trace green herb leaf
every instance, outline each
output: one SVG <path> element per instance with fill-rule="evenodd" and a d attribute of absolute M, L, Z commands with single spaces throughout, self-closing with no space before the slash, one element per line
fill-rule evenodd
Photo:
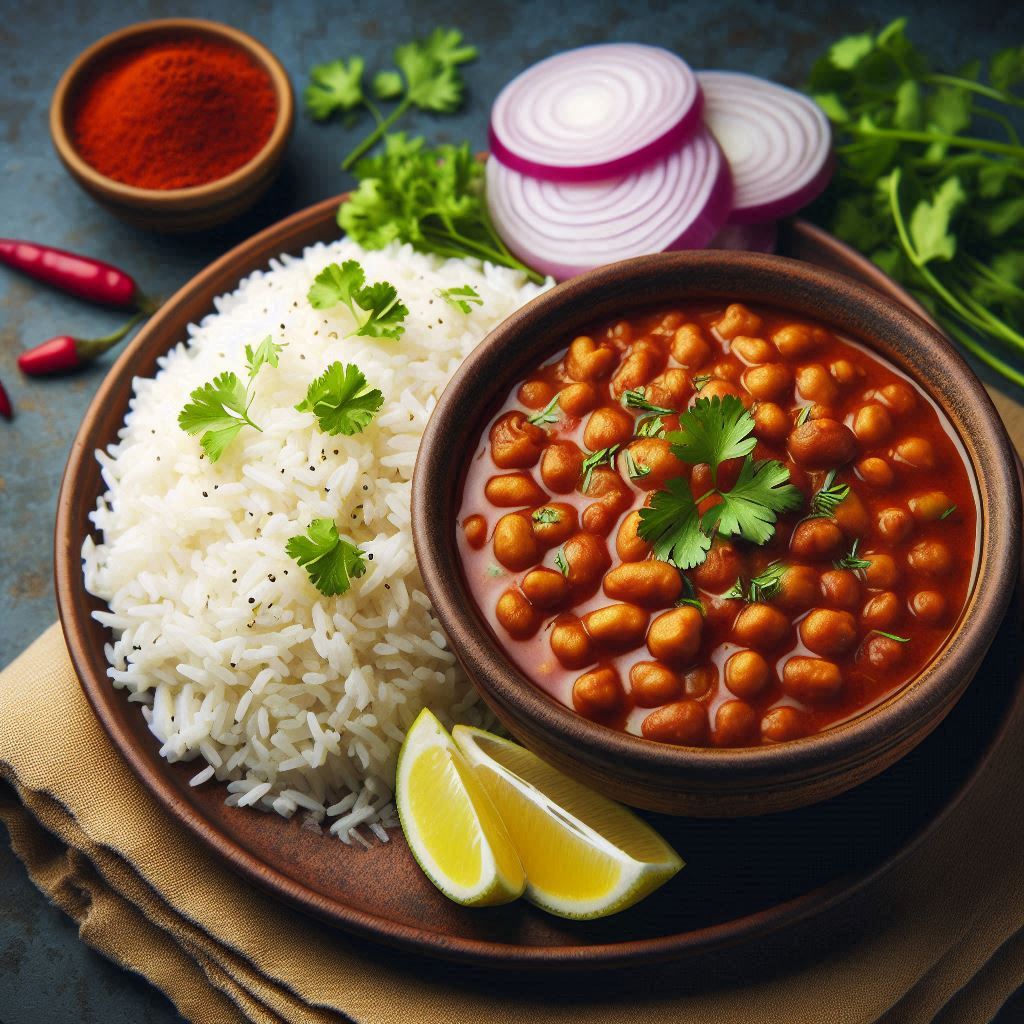
<path fill-rule="evenodd" d="M 249 344 L 245 346 L 246 363 L 250 379 L 254 379 L 263 365 L 269 365 L 273 368 L 277 368 L 279 364 L 279 355 L 287 345 L 273 342 L 272 336 L 267 335 L 254 350 Z"/>
<path fill-rule="evenodd" d="M 1012 47 L 999 52 L 992 59 L 990 65 L 989 78 L 993 86 L 997 89 L 1008 92 L 1024 81 L 1024 45 Z"/>
<path fill-rule="evenodd" d="M 582 477 L 581 490 L 585 495 L 589 490 L 593 473 L 601 464 L 607 462 L 610 467 L 613 463 L 614 457 L 620 446 L 614 445 L 594 452 L 584 460 L 581 466 Z"/>
<path fill-rule="evenodd" d="M 669 481 L 664 489 L 654 493 L 649 506 L 640 509 L 639 536 L 651 544 L 656 558 L 671 562 L 681 569 L 693 568 L 704 562 L 713 537 L 702 530 L 698 507 L 686 480 L 676 478 Z"/>
<path fill-rule="evenodd" d="M 365 66 L 364 60 L 356 55 L 347 61 L 340 59 L 314 66 L 310 73 L 310 83 L 304 94 L 306 109 L 315 120 L 326 120 L 337 112 L 349 112 L 363 103 L 362 77 Z"/>
<path fill-rule="evenodd" d="M 623 451 L 627 473 L 631 479 L 640 479 L 650 474 L 652 468 L 642 463 L 637 463 L 628 448 Z"/>
<path fill-rule="evenodd" d="M 384 281 L 365 286 L 365 272 L 356 260 L 348 260 L 342 264 L 332 263 L 317 275 L 308 293 L 308 300 L 314 309 L 326 309 L 343 303 L 357 320 L 358 328 L 347 336 L 364 336 L 397 340 L 404 332 L 403 322 L 408 313 L 407 308 L 399 302 L 396 289 Z"/>
<path fill-rule="evenodd" d="M 859 572 L 871 566 L 871 561 L 860 558 L 858 554 L 858 547 L 861 539 L 855 538 L 848 553 L 832 563 L 836 569 L 847 569 L 855 572 Z"/>
<path fill-rule="evenodd" d="M 355 335 L 396 340 L 406 331 L 403 322 L 408 314 L 408 309 L 398 301 L 397 291 L 391 284 L 379 282 L 362 289 L 355 297 L 356 304 L 369 315 L 355 333 Z"/>
<path fill-rule="evenodd" d="M 408 102 L 424 110 L 440 113 L 453 113 L 460 105 L 462 94 L 462 82 L 454 66 L 440 63 L 421 48 L 420 43 L 410 43 L 395 49 L 395 62 L 405 79 L 406 86 L 405 97 Z"/>
<path fill-rule="evenodd" d="M 638 388 L 627 390 L 622 394 L 622 400 L 627 408 L 640 409 L 657 414 L 666 415 L 672 415 L 675 410 L 653 404 L 645 398 L 645 390 L 642 386 Z"/>
<path fill-rule="evenodd" d="M 821 486 L 811 498 L 809 518 L 832 517 L 837 507 L 848 497 L 851 487 L 847 484 L 836 484 L 837 471 L 833 469 L 828 472 Z"/>
<path fill-rule="evenodd" d="M 637 420 L 635 431 L 635 436 L 640 437 L 663 437 L 665 432 L 664 421 L 660 415 L 654 415 Z"/>
<path fill-rule="evenodd" d="M 307 296 L 310 304 L 314 309 L 327 309 L 344 302 L 351 310 L 354 297 L 363 287 L 365 282 L 365 274 L 361 265 L 356 260 L 347 260 L 342 264 L 332 263 L 327 266 L 316 276 Z"/>
<path fill-rule="evenodd" d="M 569 572 L 569 567 L 564 554 L 564 549 L 560 548 L 557 552 L 554 560 L 556 566 L 563 576 L 568 576 Z"/>
<path fill-rule="evenodd" d="M 935 193 L 932 201 L 921 200 L 914 209 L 909 224 L 910 236 L 919 259 L 924 264 L 936 259 L 948 261 L 956 254 L 957 239 L 950 229 L 953 214 L 967 197 L 958 178 L 954 176 L 945 180 Z"/>
<path fill-rule="evenodd" d="M 809 405 L 802 406 L 795 419 L 795 425 L 798 427 L 806 423 L 809 417 L 812 407 Z"/>
<path fill-rule="evenodd" d="M 376 97 L 383 100 L 396 99 L 401 96 L 404 90 L 404 84 L 401 76 L 397 71 L 387 70 L 376 73 L 373 80 L 373 90 Z"/>
<path fill-rule="evenodd" d="M 957 505 L 953 504 L 941 513 L 939 517 L 940 520 L 944 520 L 950 517 L 957 509 Z"/>
<path fill-rule="evenodd" d="M 472 286 L 466 285 L 436 291 L 438 296 L 445 300 L 448 304 L 466 314 L 471 313 L 473 305 L 482 306 L 483 300 Z"/>
<path fill-rule="evenodd" d="M 552 524 L 560 522 L 562 518 L 562 514 L 560 510 L 548 507 L 544 507 L 536 510 L 532 514 L 532 520 L 537 523 L 542 524 Z"/>
<path fill-rule="evenodd" d="M 384 397 L 378 389 L 367 390 L 366 378 L 357 366 L 333 362 L 323 374 L 309 385 L 306 398 L 294 407 L 299 411 L 308 411 L 317 417 L 320 429 L 330 435 L 342 434 L 351 435 L 361 432 L 370 422 L 383 403 Z"/>
<path fill-rule="evenodd" d="M 892 640 L 901 643 L 906 643 L 910 642 L 910 638 L 904 637 L 878 629 L 874 629 L 873 632 Z"/>
<path fill-rule="evenodd" d="M 541 425 L 558 422 L 560 418 L 560 410 L 558 404 L 559 395 L 557 393 L 547 405 L 544 409 L 527 418 L 527 422 L 533 425 Z"/>
<path fill-rule="evenodd" d="M 367 569 L 363 558 L 364 552 L 351 542 L 339 536 L 335 522 L 327 518 L 320 518 L 312 521 L 305 534 L 300 534 L 289 539 L 286 545 L 286 553 L 306 570 L 313 585 L 325 596 L 342 595 L 350 589 L 352 580 L 364 575 Z"/>
<path fill-rule="evenodd" d="M 724 461 L 745 456 L 753 450 L 757 443 L 752 434 L 755 425 L 753 418 L 739 399 L 731 394 L 722 399 L 717 396 L 710 399 L 700 397 L 691 408 L 680 414 L 680 430 L 666 435 L 675 456 L 685 462 L 693 464 L 706 463 L 711 467 L 712 479 L 717 480 L 717 468 Z"/>
<path fill-rule="evenodd" d="M 767 565 L 760 573 L 750 579 L 748 587 L 744 591 L 743 580 L 738 578 L 733 588 L 724 596 L 743 600 L 749 603 L 767 603 L 774 599 L 781 590 L 781 581 L 790 566 L 780 561 L 776 560 Z"/>
<path fill-rule="evenodd" d="M 744 462 L 736 482 L 728 492 L 720 492 L 722 502 L 709 510 L 704 517 L 705 527 L 716 523 L 718 532 L 725 537 L 737 535 L 758 545 L 766 543 L 774 534 L 774 525 L 779 513 L 796 508 L 802 500 L 801 492 L 789 482 L 789 471 L 784 465 L 774 460 L 756 461 L 748 457 Z"/>
<path fill-rule="evenodd" d="M 700 391 L 712 378 L 712 374 L 700 374 L 692 377 L 692 385 L 695 391 Z"/>
<path fill-rule="evenodd" d="M 261 429 L 249 419 L 247 390 L 234 372 L 226 372 L 191 392 L 189 403 L 185 405 L 178 417 L 179 426 L 190 436 L 203 431 L 200 443 L 211 462 L 216 462 L 245 425 Z"/>

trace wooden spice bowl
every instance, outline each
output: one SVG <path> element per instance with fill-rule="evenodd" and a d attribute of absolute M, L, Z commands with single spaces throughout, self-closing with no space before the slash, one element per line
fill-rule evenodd
<path fill-rule="evenodd" d="M 985 389 L 947 340 L 907 309 L 844 276 L 808 264 L 775 256 L 712 250 L 642 257 L 603 267 L 573 279 L 538 297 L 499 325 L 462 363 L 433 413 L 420 446 L 412 485 L 412 526 L 418 561 L 430 598 L 453 649 L 487 703 L 516 738 L 561 769 L 614 798 L 644 809 L 695 816 L 734 817 L 782 811 L 828 799 L 873 777 L 910 751 L 940 723 L 967 688 L 1007 612 L 1019 567 L 1021 503 L 1012 446 Z M 900 690 L 854 718 L 803 738 L 763 746 L 717 749 L 678 746 L 648 740 L 592 722 L 552 698 L 524 674 L 504 651 L 473 599 L 463 571 L 456 536 L 463 481 L 481 434 L 513 386 L 592 323 L 649 308 L 712 299 L 764 305 L 821 322 L 857 341 L 916 381 L 940 408 L 960 441 L 977 489 L 980 529 L 974 581 L 956 628 L 928 664 Z"/>
<path fill-rule="evenodd" d="M 254 38 L 229 26 L 204 19 L 176 18 L 142 22 L 105 36 L 84 51 L 62 75 L 51 101 L 49 121 L 51 136 L 59 158 L 82 189 L 118 217 L 137 226 L 167 233 L 186 233 L 210 228 L 232 219 L 253 205 L 267 190 L 279 172 L 294 122 L 294 98 L 289 78 L 277 58 Z M 98 172 L 76 151 L 71 132 L 71 117 L 79 90 L 96 69 L 115 54 L 140 44 L 185 34 L 204 36 L 233 46 L 244 52 L 267 73 L 277 100 L 277 118 L 267 142 L 252 159 L 226 176 L 199 186 L 162 190 L 141 188 L 125 184 Z"/>

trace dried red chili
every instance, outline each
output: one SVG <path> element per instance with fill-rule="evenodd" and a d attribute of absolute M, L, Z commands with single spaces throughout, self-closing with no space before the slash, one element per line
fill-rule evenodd
<path fill-rule="evenodd" d="M 238 47 L 205 36 L 188 34 L 145 44 L 113 56 L 84 85 L 72 115 L 72 137 L 79 154 L 100 173 L 130 186 L 161 190 L 192 187 L 224 177 L 251 160 L 268 141 L 277 116 L 277 98 L 269 74 Z"/>

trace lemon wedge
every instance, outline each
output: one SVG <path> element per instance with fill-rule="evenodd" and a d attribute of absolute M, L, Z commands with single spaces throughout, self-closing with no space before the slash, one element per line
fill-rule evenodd
<path fill-rule="evenodd" d="M 402 745 L 397 765 L 396 804 L 404 834 L 418 864 L 435 886 L 456 903 L 473 906 L 499 905 L 516 899 L 523 893 L 525 882 L 523 869 L 509 835 L 481 783 L 466 762 L 440 721 L 425 707 L 410 728 Z"/>
<path fill-rule="evenodd" d="M 457 724 L 451 735 L 489 796 L 508 831 L 526 874 L 525 898 L 552 914 L 569 918 L 586 919 L 608 916 L 635 904 L 674 876 L 684 865 L 679 855 L 649 826 L 630 811 L 561 773 L 521 746 L 480 729 Z"/>

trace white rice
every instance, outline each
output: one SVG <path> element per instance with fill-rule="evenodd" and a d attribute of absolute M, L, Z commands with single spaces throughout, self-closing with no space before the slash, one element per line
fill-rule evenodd
<path fill-rule="evenodd" d="M 399 245 L 369 253 L 345 239 L 272 262 L 269 271 L 253 273 L 162 360 L 155 379 L 138 378 L 119 442 L 97 453 L 107 489 L 91 516 L 100 540 L 87 539 L 82 549 L 86 587 L 110 606 L 94 617 L 112 630 L 108 676 L 136 700 L 167 761 L 206 761 L 190 782 L 227 781 L 228 803 L 291 815 L 301 808 L 307 828 L 333 818 L 330 830 L 348 842 L 366 825 L 381 840 L 396 821 L 392 790 L 400 741 L 420 709 L 427 705 L 446 722 L 483 723 L 487 715 L 449 650 L 431 610 L 415 560 L 409 517 L 410 484 L 418 443 L 437 398 L 464 357 L 491 328 L 540 291 L 514 272 L 468 261 L 431 258 Z M 264 432 L 244 428 L 215 466 L 176 422 L 192 390 L 228 369 L 245 378 L 244 347 L 269 335 L 286 346 L 278 368 L 264 367 L 258 375 L 250 415 Z M 390 280 L 411 312 L 399 342 L 345 336 L 355 325 L 346 307 L 314 311 L 305 297 L 314 277 L 326 264 L 357 258 L 371 281 Z M 295 411 L 310 382 L 335 360 L 356 364 L 386 401 L 366 431 L 351 437 L 325 435 L 309 413 Z M 328 517 L 367 553 L 367 571 L 344 596 L 324 598 L 285 551 L 285 543 L 319 517 Z M 468 315 L 447 306 L 436 291 L 471 283 L 484 301 Z"/>

